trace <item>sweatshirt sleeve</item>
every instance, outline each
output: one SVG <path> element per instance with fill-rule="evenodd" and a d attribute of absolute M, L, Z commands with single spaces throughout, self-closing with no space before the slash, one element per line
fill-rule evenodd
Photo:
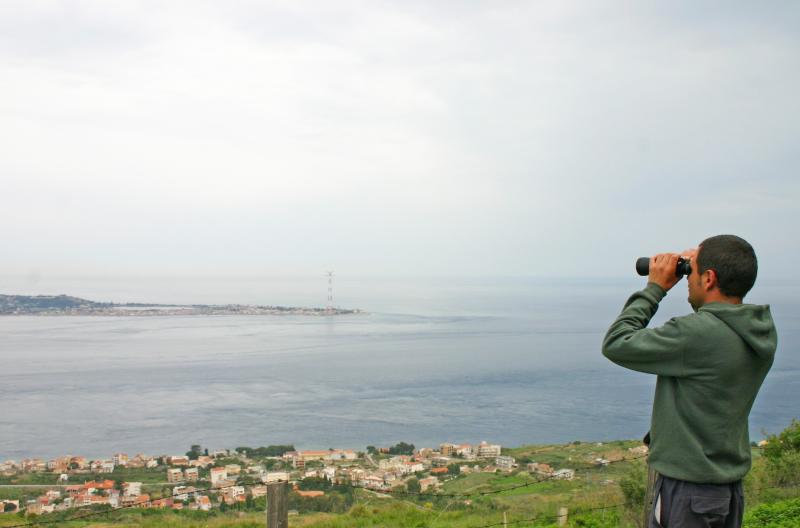
<path fill-rule="evenodd" d="M 667 376 L 681 377 L 684 373 L 683 359 L 686 339 L 679 327 L 679 321 L 673 318 L 659 328 L 647 329 L 647 325 L 657 310 L 659 302 L 666 295 L 666 291 L 655 283 L 649 283 L 644 289 L 633 294 L 626 303 L 621 313 L 610 327 L 603 341 L 602 350 L 604 356 L 619 365 L 636 371 Z"/>

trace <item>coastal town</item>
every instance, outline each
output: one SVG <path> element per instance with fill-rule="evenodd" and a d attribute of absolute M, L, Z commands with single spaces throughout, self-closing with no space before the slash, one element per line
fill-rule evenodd
<path fill-rule="evenodd" d="M 391 447 L 368 446 L 366 452 L 347 449 L 310 450 L 299 451 L 290 446 L 209 450 L 196 445 L 184 455 L 133 455 L 118 453 L 107 459 L 90 460 L 82 456 L 63 456 L 48 460 L 41 459 L 7 460 L 0 463 L 0 482 L 8 488 L 18 483 L 31 493 L 23 499 L 0 499 L 0 512 L 39 515 L 86 507 L 181 509 L 208 511 L 214 508 L 226 509 L 244 503 L 252 504 L 267 493 L 267 484 L 286 481 L 298 498 L 311 499 L 323 497 L 331 486 L 345 486 L 369 490 L 377 494 L 408 493 L 436 494 L 448 480 L 473 472 L 506 473 L 522 470 L 534 475 L 557 480 L 573 480 L 576 469 L 532 461 L 526 462 L 522 469 L 513 456 L 504 455 L 501 445 L 484 442 L 475 445 L 443 443 L 436 448 L 417 448 L 403 442 Z M 579 462 L 600 465 L 609 464 L 609 459 L 597 458 Z M 645 445 L 627 449 L 634 455 L 647 454 Z"/>
<path fill-rule="evenodd" d="M 342 309 L 331 305 L 324 307 L 298 307 L 234 304 L 215 305 L 193 304 L 189 305 L 98 302 L 66 295 L 42 295 L 32 296 L 0 294 L 0 315 L 9 316 L 31 315 L 40 316 L 133 316 L 137 317 L 156 316 L 237 315 L 257 316 L 282 315 L 321 316 L 360 314 L 365 313 L 358 309 Z"/>

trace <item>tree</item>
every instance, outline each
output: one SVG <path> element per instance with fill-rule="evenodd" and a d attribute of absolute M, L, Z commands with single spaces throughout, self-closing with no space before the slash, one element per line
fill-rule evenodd
<path fill-rule="evenodd" d="M 764 448 L 764 456 L 767 460 L 767 473 L 773 483 L 781 485 L 790 483 L 795 481 L 800 473 L 800 421 L 795 419 L 787 428 L 778 435 L 772 435 L 767 438 L 767 443 Z"/>
<path fill-rule="evenodd" d="M 331 481 L 326 477 L 308 477 L 303 479 L 298 483 L 299 489 L 306 491 L 307 490 L 329 490 L 332 486 Z"/>
<path fill-rule="evenodd" d="M 647 469 L 646 464 L 636 461 L 620 480 L 619 484 L 625 498 L 625 507 L 631 520 L 638 526 L 641 524 L 641 514 L 645 499 L 647 484 Z"/>
<path fill-rule="evenodd" d="M 378 451 L 376 447 L 371 445 L 366 447 L 367 453 L 373 455 L 377 455 L 378 453 Z"/>
<path fill-rule="evenodd" d="M 186 456 L 191 460 L 197 460 L 199 456 L 201 456 L 203 452 L 201 446 L 196 444 L 192 445 L 190 449 L 187 453 L 186 451 Z"/>
<path fill-rule="evenodd" d="M 249 458 L 258 457 L 276 457 L 283 456 L 286 452 L 295 451 L 295 447 L 292 445 L 269 445 L 271 446 L 254 448 L 244 446 L 236 448 L 236 452 L 243 454 Z"/>
<path fill-rule="evenodd" d="M 389 453 L 393 455 L 411 455 L 414 453 L 415 447 L 413 444 L 409 444 L 404 442 L 399 442 L 399 443 L 389 448 Z"/>
<path fill-rule="evenodd" d="M 412 493 L 421 493 L 421 486 L 418 479 L 416 477 L 412 477 L 406 482 L 407 490 Z"/>
<path fill-rule="evenodd" d="M 800 451 L 800 421 L 794 419 L 788 427 L 778 435 L 772 435 L 768 436 L 766 444 L 764 448 L 764 456 L 770 460 L 776 460 L 788 453 Z"/>
<path fill-rule="evenodd" d="M 448 473 L 448 474 L 453 475 L 459 475 L 460 473 L 460 465 L 456 463 L 452 464 L 447 465 Z"/>

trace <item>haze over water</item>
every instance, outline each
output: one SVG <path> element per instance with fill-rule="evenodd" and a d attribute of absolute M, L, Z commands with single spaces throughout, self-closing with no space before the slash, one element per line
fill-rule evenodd
<path fill-rule="evenodd" d="M 0 387 L 0 459 L 77 454 L 105 457 L 115 452 L 182 453 L 194 442 L 213 448 L 292 443 L 300 449 L 394 444 L 403 440 L 419 446 L 487 440 L 511 446 L 532 443 L 640 438 L 648 428 L 655 377 L 628 371 L 609 363 L 600 353 L 601 338 L 629 295 L 644 285 L 644 279 L 418 278 L 336 277 L 334 292 L 338 307 L 364 309 L 366 314 L 331 317 L 292 316 L 86 317 L 0 317 L 0 362 L 4 379 Z M 39 279 L 0 276 L 0 293 L 75 295 L 99 301 L 186 303 L 240 303 L 323 307 L 326 294 L 325 277 L 320 277 Z M 783 429 L 797 413 L 800 385 L 798 284 L 760 280 L 746 301 L 771 304 L 780 337 L 776 360 L 751 414 L 751 438 Z M 651 326 L 689 311 L 683 280 L 668 294 Z"/>

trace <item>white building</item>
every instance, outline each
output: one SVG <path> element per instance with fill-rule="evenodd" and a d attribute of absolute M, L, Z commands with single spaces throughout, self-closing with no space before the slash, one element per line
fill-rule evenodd
<path fill-rule="evenodd" d="M 90 470 L 99 473 L 112 473 L 114 469 L 115 465 L 113 460 L 97 460 L 90 463 Z"/>
<path fill-rule="evenodd" d="M 266 472 L 265 466 L 261 465 L 252 465 L 246 467 L 246 472 L 249 474 L 260 475 Z"/>
<path fill-rule="evenodd" d="M 437 457 L 432 457 L 431 462 L 432 466 L 437 467 L 445 467 L 451 463 L 452 459 L 447 456 L 439 456 Z"/>
<path fill-rule="evenodd" d="M 173 455 L 175 456 L 170 456 L 166 458 L 166 462 L 168 465 L 181 466 L 188 466 L 190 462 L 189 456 L 181 455 Z"/>
<path fill-rule="evenodd" d="M 491 444 L 483 441 L 478 445 L 477 456 L 480 458 L 492 458 L 497 457 L 501 455 L 501 445 Z"/>
<path fill-rule="evenodd" d="M 289 472 L 269 472 L 261 478 L 263 483 L 282 482 L 288 482 L 289 478 Z"/>
<path fill-rule="evenodd" d="M 178 482 L 184 480 L 183 471 L 179 468 L 168 468 L 167 471 L 167 481 L 171 483 Z"/>
<path fill-rule="evenodd" d="M 142 482 L 125 482 L 122 486 L 124 496 L 133 497 L 141 495 Z"/>
<path fill-rule="evenodd" d="M 423 471 L 425 470 L 425 465 L 420 462 L 413 462 L 409 461 L 404 464 L 404 473 L 413 473 Z"/>
<path fill-rule="evenodd" d="M 436 489 L 439 485 L 439 480 L 435 477 L 428 477 L 419 480 L 421 492 L 424 492 L 430 488 Z"/>
<path fill-rule="evenodd" d="M 266 496 L 267 492 L 267 487 L 265 486 L 253 486 L 250 488 L 251 496 L 254 498 L 263 497 L 261 496 Z"/>
<path fill-rule="evenodd" d="M 231 486 L 222 491 L 223 500 L 227 503 L 232 504 L 237 502 L 241 500 L 245 497 L 246 491 L 244 486 Z"/>
<path fill-rule="evenodd" d="M 383 477 L 378 475 L 370 474 L 360 479 L 361 486 L 371 489 L 376 489 L 378 490 L 383 489 L 385 485 Z"/>
<path fill-rule="evenodd" d="M 189 497 L 193 496 L 196 491 L 196 488 L 192 486 L 175 486 L 172 491 L 173 499 L 182 501 L 190 499 Z"/>
<path fill-rule="evenodd" d="M 326 458 L 326 460 L 353 460 L 357 459 L 357 452 L 350 450 L 341 450 L 337 449 L 330 452 L 330 453 Z"/>
<path fill-rule="evenodd" d="M 227 473 L 226 468 L 222 467 L 215 467 L 210 469 L 210 478 L 212 487 L 216 487 L 220 485 L 227 480 Z"/>
<path fill-rule="evenodd" d="M 200 495 L 201 496 L 196 496 L 195 500 L 196 508 L 202 511 L 209 511 L 211 508 L 211 502 L 208 496 Z"/>
<path fill-rule="evenodd" d="M 495 458 L 495 464 L 498 468 L 505 469 L 511 469 L 516 465 L 515 458 L 508 456 L 499 456 Z"/>
<path fill-rule="evenodd" d="M 472 456 L 474 455 L 473 446 L 469 444 L 462 444 L 457 446 L 455 450 L 455 454 L 465 457 Z"/>

